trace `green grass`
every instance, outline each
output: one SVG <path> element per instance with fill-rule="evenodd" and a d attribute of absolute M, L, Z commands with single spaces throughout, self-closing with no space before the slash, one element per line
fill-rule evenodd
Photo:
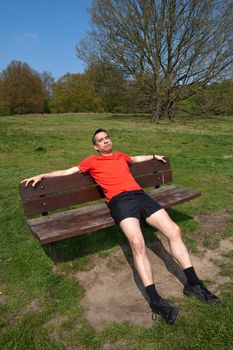
<path fill-rule="evenodd" d="M 0 117 L 0 198 L 1 202 L 0 217 L 0 348 L 6 350 L 17 349 L 101 349 L 106 344 L 112 344 L 113 349 L 189 349 L 233 349 L 232 325 L 233 319 L 232 313 L 233 305 L 232 282 L 221 287 L 222 303 L 214 307 L 202 305 L 197 301 L 183 298 L 179 300 L 180 306 L 180 316 L 174 327 L 169 327 L 162 321 L 157 323 L 150 329 L 144 329 L 128 323 L 118 324 L 113 323 L 101 331 L 94 330 L 85 319 L 80 302 L 84 291 L 72 277 L 73 272 L 87 268 L 92 262 L 92 257 L 96 254 L 103 258 L 127 242 L 118 228 L 105 229 L 87 236 L 73 238 L 58 244 L 59 262 L 55 268 L 48 255 L 48 247 L 42 247 L 31 235 L 26 225 L 19 196 L 18 185 L 21 180 L 36 174 L 71 167 L 93 151 L 90 142 L 93 131 L 100 126 L 109 130 L 116 149 L 132 155 L 154 153 L 167 155 L 171 159 L 175 184 L 195 188 L 202 191 L 202 197 L 170 210 L 172 216 L 182 228 L 184 240 L 194 252 L 198 250 L 199 242 L 192 233 L 200 228 L 192 218 L 199 214 L 217 213 L 232 210 L 233 156 L 233 119 L 229 117 L 197 118 L 178 118 L 171 123 L 165 122 L 152 123 L 148 117 L 101 114 L 84 115 L 49 115 Z M 220 265 L 222 275 L 232 278 L 232 255 L 228 253 L 226 263 Z M 231 222 L 220 238 L 215 233 L 213 247 L 217 247 L 217 240 L 223 237 L 232 236 L 233 227 Z M 146 228 L 146 236 L 149 241 L 154 233 Z M 48 321 L 54 318 L 61 320 L 55 324 Z M 206 238 L 206 242 L 211 242 L 211 234 Z"/>

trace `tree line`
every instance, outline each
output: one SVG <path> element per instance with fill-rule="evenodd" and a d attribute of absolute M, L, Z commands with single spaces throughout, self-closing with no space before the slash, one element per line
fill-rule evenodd
<path fill-rule="evenodd" d="M 31 68 L 27 63 L 17 61 L 13 61 L 0 73 L 0 115 L 7 115 L 36 113 L 54 113 L 87 112 L 130 113 L 151 113 L 148 101 L 148 97 L 136 80 L 126 80 L 121 70 L 109 64 L 103 63 L 90 64 L 83 74 L 78 73 L 74 74 L 67 73 L 56 81 L 49 72 L 40 73 Z M 186 98 L 180 102 L 174 105 L 174 114 L 203 115 L 233 115 L 233 81 L 226 80 L 221 82 L 216 82 L 203 86 L 196 84 L 195 89 L 196 93 Z"/>
<path fill-rule="evenodd" d="M 67 74 L 55 81 L 47 71 L 40 74 L 23 62 L 11 62 L 0 74 L 0 114 L 14 114 L 48 112 L 62 113 L 71 112 L 86 112 L 149 113 L 155 118 L 170 118 L 177 113 L 202 114 L 233 114 L 232 98 L 233 48 L 233 4 L 232 0 L 101 0 L 93 0 L 89 9 L 92 28 L 76 46 L 76 55 L 86 63 L 86 71 L 82 74 Z"/>

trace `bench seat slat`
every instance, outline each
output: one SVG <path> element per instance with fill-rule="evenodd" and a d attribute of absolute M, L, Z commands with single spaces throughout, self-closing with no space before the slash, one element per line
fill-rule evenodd
<path fill-rule="evenodd" d="M 74 209 L 64 213 L 59 213 L 48 216 L 27 220 L 27 223 L 34 235 L 40 240 L 41 244 L 49 243 L 79 235 L 91 232 L 114 225 L 114 221 L 110 214 L 108 207 L 105 203 L 100 203 L 102 204 L 93 205 L 83 208 Z M 198 191 L 181 188 L 172 185 L 165 188 L 153 191 L 149 195 L 160 203 L 162 207 L 167 208 L 197 197 L 202 194 Z"/>
<path fill-rule="evenodd" d="M 155 193 L 152 193 L 151 196 L 154 199 L 159 202 L 162 207 L 166 209 L 167 208 L 186 202 L 186 201 L 194 199 L 200 196 L 201 196 L 201 192 L 190 189 L 181 188 L 177 188 L 177 191 L 173 191 L 169 193 L 164 196 L 159 196 Z"/>

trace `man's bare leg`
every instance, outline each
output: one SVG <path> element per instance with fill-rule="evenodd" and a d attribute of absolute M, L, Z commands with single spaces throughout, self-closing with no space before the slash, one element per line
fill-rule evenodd
<path fill-rule="evenodd" d="M 131 247 L 133 255 L 135 267 L 142 281 L 147 293 L 149 298 L 150 298 L 151 306 L 154 312 L 159 314 L 170 324 L 174 324 L 176 320 L 178 313 L 178 309 L 167 300 L 161 298 L 156 289 L 154 283 L 151 265 L 147 257 L 145 243 L 143 235 L 141 229 L 139 221 L 137 218 L 130 217 L 125 219 L 120 222 L 120 227 L 127 238 Z"/>
<path fill-rule="evenodd" d="M 138 219 L 133 217 L 124 219 L 120 223 L 120 227 L 127 238 L 131 247 L 133 255 L 135 267 L 143 283 L 144 287 L 145 287 L 154 283 L 151 265 L 146 254 L 146 250 L 144 238 L 141 229 L 140 224 Z"/>
<path fill-rule="evenodd" d="M 178 262 L 183 269 L 185 269 L 192 266 L 191 258 L 185 245 L 181 237 L 181 232 L 179 226 L 172 220 L 164 209 L 160 209 L 145 220 L 148 224 L 156 228 L 164 234 L 168 238 L 170 246 L 171 251 L 173 256 Z"/>

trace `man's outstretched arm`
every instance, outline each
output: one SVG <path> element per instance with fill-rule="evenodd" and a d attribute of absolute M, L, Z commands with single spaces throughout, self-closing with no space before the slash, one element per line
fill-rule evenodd
<path fill-rule="evenodd" d="M 155 159 L 159 160 L 165 163 L 166 163 L 166 161 L 165 156 L 159 155 L 143 155 L 145 156 L 141 155 L 143 156 L 137 156 L 131 157 L 133 163 L 137 163 L 150 160 Z"/>
<path fill-rule="evenodd" d="M 51 172 L 42 174 L 26 179 L 24 179 L 21 183 L 25 182 L 25 186 L 26 188 L 31 181 L 32 183 L 32 187 L 35 187 L 37 183 L 41 181 L 44 178 L 51 178 L 61 176 L 65 176 L 77 173 L 78 172 L 80 172 L 80 170 L 78 166 L 74 166 L 74 167 L 68 169 Z"/>

